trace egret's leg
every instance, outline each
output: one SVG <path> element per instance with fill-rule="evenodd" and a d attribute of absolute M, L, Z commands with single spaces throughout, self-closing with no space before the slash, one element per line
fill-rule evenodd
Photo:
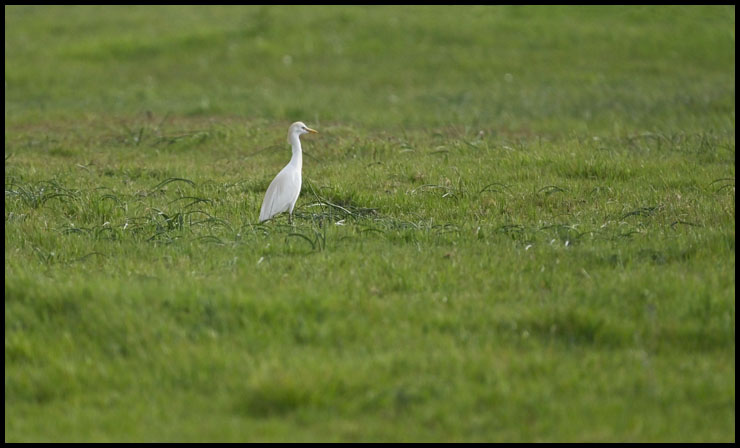
<path fill-rule="evenodd" d="M 292 213 L 289 213 L 289 219 L 288 217 L 289 223 L 289 224 L 293 225 L 292 217 Z"/>

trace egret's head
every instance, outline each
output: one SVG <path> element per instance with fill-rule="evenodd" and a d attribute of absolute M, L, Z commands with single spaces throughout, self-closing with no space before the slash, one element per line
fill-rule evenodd
<path fill-rule="evenodd" d="M 318 133 L 317 131 L 308 127 L 302 122 L 295 122 L 290 126 L 289 131 L 289 136 L 294 134 L 299 136 L 303 134 L 310 133 Z"/>

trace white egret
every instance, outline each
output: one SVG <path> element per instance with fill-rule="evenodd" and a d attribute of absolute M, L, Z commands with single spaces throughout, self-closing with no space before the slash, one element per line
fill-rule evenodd
<path fill-rule="evenodd" d="M 317 131 L 307 127 L 303 122 L 295 122 L 289 127 L 288 136 L 288 141 L 292 148 L 292 156 L 290 162 L 281 170 L 270 184 L 266 192 L 264 200 L 260 211 L 259 222 L 262 222 L 273 217 L 278 214 L 286 211 L 289 212 L 289 221 L 292 221 L 292 215 L 293 209 L 300 193 L 302 181 L 302 150 L 299 136 L 308 133 L 318 133 Z"/>

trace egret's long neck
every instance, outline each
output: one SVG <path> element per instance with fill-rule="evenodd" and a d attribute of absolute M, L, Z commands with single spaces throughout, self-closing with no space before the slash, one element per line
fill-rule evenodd
<path fill-rule="evenodd" d="M 302 150 L 300 140 L 298 134 L 291 134 L 289 137 L 289 141 L 292 147 L 292 156 L 290 162 L 292 164 L 300 169 L 302 166 Z"/>

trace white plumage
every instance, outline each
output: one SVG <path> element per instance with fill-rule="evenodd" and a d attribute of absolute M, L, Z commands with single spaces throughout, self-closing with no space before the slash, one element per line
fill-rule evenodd
<path fill-rule="evenodd" d="M 261 209 L 259 219 L 259 223 L 267 220 L 282 212 L 289 212 L 289 219 L 292 220 L 292 215 L 293 209 L 300 193 L 302 181 L 301 173 L 302 169 L 302 150 L 300 140 L 300 135 L 308 133 L 317 133 L 317 131 L 307 127 L 303 122 L 295 122 L 289 127 L 288 136 L 288 141 L 292 147 L 292 156 L 290 161 L 278 174 L 270 184 L 266 192 Z"/>

